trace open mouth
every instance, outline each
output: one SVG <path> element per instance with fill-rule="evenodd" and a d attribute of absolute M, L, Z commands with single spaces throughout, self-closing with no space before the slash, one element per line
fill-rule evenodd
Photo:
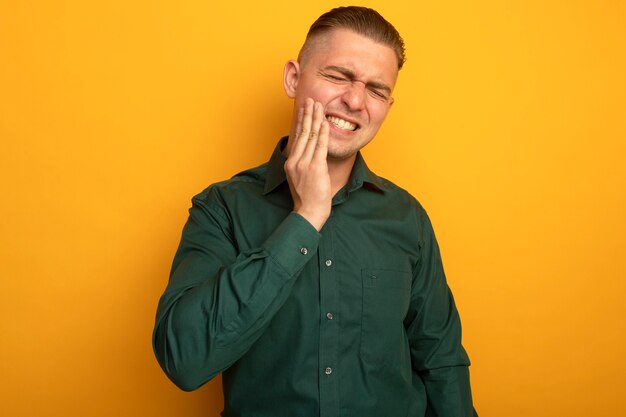
<path fill-rule="evenodd" d="M 353 131 L 357 130 L 359 126 L 358 125 L 343 119 L 335 116 L 328 115 L 327 114 L 326 119 L 336 127 L 341 130 L 349 131 Z"/>

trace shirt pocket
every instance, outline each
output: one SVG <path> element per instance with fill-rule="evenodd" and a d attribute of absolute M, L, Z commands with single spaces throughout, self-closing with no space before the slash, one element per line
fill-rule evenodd
<path fill-rule="evenodd" d="M 376 367 L 384 365 L 395 364 L 401 362 L 404 356 L 408 355 L 408 343 L 403 322 L 409 308 L 412 277 L 412 272 L 383 269 L 365 269 L 361 270 L 362 280 L 363 302 L 362 310 L 360 355 L 365 362 Z"/>

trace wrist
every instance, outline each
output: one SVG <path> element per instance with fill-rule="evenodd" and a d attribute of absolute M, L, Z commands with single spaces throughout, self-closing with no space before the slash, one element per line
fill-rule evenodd
<path fill-rule="evenodd" d="M 310 223 L 318 232 L 322 229 L 330 214 L 330 211 L 327 213 L 323 211 L 315 211 L 315 212 L 299 209 L 293 211 L 297 213 Z"/>

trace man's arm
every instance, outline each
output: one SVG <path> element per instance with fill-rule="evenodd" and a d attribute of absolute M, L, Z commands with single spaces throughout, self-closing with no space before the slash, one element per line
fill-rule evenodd
<path fill-rule="evenodd" d="M 301 269 L 316 253 L 319 241 L 318 231 L 323 225 L 330 211 L 330 191 L 326 158 L 328 127 L 323 119 L 323 108 L 314 106 L 312 101 L 308 101 L 300 113 L 294 146 L 285 166 L 294 166 L 288 173 L 289 186 L 295 203 L 294 209 L 260 247 L 239 253 L 233 238 L 232 227 L 217 191 L 211 190 L 205 198 L 195 197 L 173 265 L 169 283 L 159 303 L 153 337 L 154 350 L 160 364 L 171 380 L 183 390 L 194 390 L 227 368 L 246 353 L 267 327 L 271 319 L 285 302 Z"/>
<path fill-rule="evenodd" d="M 420 234 L 420 258 L 415 268 L 410 311 L 405 322 L 409 338 L 413 369 L 424 383 L 428 400 L 426 416 L 449 417 L 471 417 L 476 415 L 473 408 L 468 369 L 469 359 L 461 343 L 461 324 L 452 294 L 447 284 L 436 239 L 429 219 L 424 211 L 420 210 L 419 218 Z"/>

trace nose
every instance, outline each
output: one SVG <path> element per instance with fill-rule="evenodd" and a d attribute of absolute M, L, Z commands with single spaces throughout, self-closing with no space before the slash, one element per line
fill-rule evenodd
<path fill-rule="evenodd" d="M 366 98 L 366 93 L 365 84 L 360 81 L 354 81 L 346 86 L 342 99 L 348 108 L 353 111 L 360 110 L 364 107 Z"/>

